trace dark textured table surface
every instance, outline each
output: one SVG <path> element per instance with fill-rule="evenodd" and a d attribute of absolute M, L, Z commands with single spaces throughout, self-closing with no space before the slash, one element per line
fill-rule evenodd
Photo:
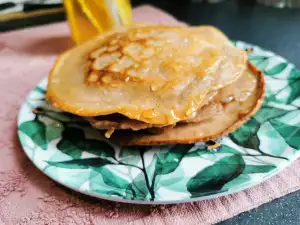
<path fill-rule="evenodd" d="M 180 3 L 174 4 L 156 0 L 155 3 L 158 7 L 162 8 L 175 16 L 179 19 L 193 25 L 210 24 L 218 27 L 228 35 L 231 39 L 240 40 L 261 46 L 266 49 L 273 51 L 286 58 L 300 69 L 300 9 L 279 9 L 267 7 L 251 3 L 253 1 L 247 0 L 227 0 L 221 3 L 215 4 L 191 3 Z M 276 200 L 272 201 L 248 212 L 243 213 L 226 221 L 220 223 L 220 225 L 239 224 L 247 225 L 258 224 L 266 224 L 275 225 L 279 224 L 292 225 L 296 225 L 300 224 L 300 191 L 298 191 Z M 28 26 L 63 20 L 65 16 L 62 14 L 47 16 L 41 16 L 38 18 L 32 18 L 25 20 L 6 22 L 0 22 L 0 31 L 8 30 Z"/>
<path fill-rule="evenodd" d="M 246 4 L 247 0 L 237 1 L 226 0 L 225 2 L 217 4 L 191 5 L 185 9 L 184 14 L 177 16 L 192 25 L 205 24 L 209 24 L 217 26 L 223 31 L 232 39 L 240 40 L 261 46 L 262 47 L 273 51 L 281 55 L 299 67 L 300 67 L 300 59 L 299 55 L 300 51 L 300 9 L 279 9 L 250 4 Z"/>

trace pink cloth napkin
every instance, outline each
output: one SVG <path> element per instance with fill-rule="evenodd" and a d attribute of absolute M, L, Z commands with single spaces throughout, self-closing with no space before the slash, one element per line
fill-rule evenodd
<path fill-rule="evenodd" d="M 300 160 L 296 161 L 293 165 L 276 176 L 257 186 L 235 194 L 210 200 L 184 204 L 161 206 L 153 206 L 122 204 L 91 198 L 71 191 L 53 182 L 32 165 L 21 149 L 17 136 L 16 127 L 18 111 L 28 92 L 43 78 L 47 75 L 58 54 L 73 45 L 69 37 L 69 32 L 66 22 L 40 27 L 5 33 L 0 35 L 0 115 L 1 121 L 0 134 L 0 225 L 31 224 L 64 224 L 99 224 L 104 225 L 109 224 L 153 224 L 157 225 L 164 224 L 212 224 L 226 219 L 299 189 L 300 185 Z M 178 21 L 160 10 L 147 6 L 143 6 L 134 10 L 134 20 L 139 21 L 149 21 L 155 23 L 177 24 Z"/>

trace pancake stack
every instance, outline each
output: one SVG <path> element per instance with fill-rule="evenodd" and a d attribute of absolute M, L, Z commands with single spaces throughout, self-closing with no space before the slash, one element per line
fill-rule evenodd
<path fill-rule="evenodd" d="M 54 107 L 83 117 L 87 120 L 106 137 L 122 145 L 153 145 L 177 143 L 189 143 L 212 140 L 229 133 L 241 126 L 257 111 L 263 102 L 264 88 L 263 74 L 248 62 L 246 52 L 236 48 L 220 30 L 210 26 L 188 27 L 155 26 L 122 27 L 105 34 L 72 49 L 60 56 L 49 77 L 47 93 L 47 99 Z"/>

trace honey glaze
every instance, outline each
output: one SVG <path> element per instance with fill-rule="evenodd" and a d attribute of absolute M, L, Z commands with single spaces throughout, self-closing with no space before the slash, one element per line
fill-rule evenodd
<path fill-rule="evenodd" d="M 115 141 L 123 145 L 147 145 L 175 143 L 193 143 L 199 141 L 206 141 L 214 139 L 227 134 L 238 128 L 248 120 L 260 107 L 263 101 L 264 91 L 264 85 L 263 74 L 256 70 L 251 72 L 248 71 L 248 78 L 246 74 L 240 81 L 246 79 L 247 81 L 255 83 L 255 86 L 249 85 L 250 86 L 244 85 L 252 93 L 245 99 L 234 99 L 228 103 L 221 102 L 219 96 L 216 96 L 213 101 L 203 107 L 197 112 L 197 116 L 188 121 L 177 123 L 175 127 L 166 130 L 162 133 L 153 135 L 147 134 L 140 132 L 117 131 L 112 138 Z M 122 138 L 126 132 L 126 139 Z M 234 86 L 238 89 L 238 84 Z"/>
<path fill-rule="evenodd" d="M 206 95 L 205 99 L 202 103 L 202 107 L 199 108 L 193 117 L 188 119 L 182 122 L 196 123 L 219 116 L 227 113 L 229 117 L 235 111 L 239 111 L 239 107 L 250 106 L 256 100 L 257 86 L 257 77 L 249 68 L 244 74 L 233 83 L 221 89 L 217 92 L 211 92 L 210 94 Z M 246 107 L 242 113 L 246 114 L 248 112 Z M 222 121 L 219 122 L 222 123 Z"/>
<path fill-rule="evenodd" d="M 219 91 L 219 100 L 223 103 L 227 103 L 234 100 L 240 102 L 246 101 L 253 93 L 254 91 L 257 86 L 257 80 L 255 76 L 248 70 L 245 74 L 240 77 L 237 81 L 225 87 Z"/>
<path fill-rule="evenodd" d="M 251 110 L 258 100 L 262 91 L 258 84 L 258 76 L 252 72 L 250 67 L 239 79 L 232 84 L 230 88 L 222 89 L 217 92 L 212 92 L 206 95 L 199 109 L 189 115 L 188 119 L 178 122 L 175 126 L 183 127 L 183 124 L 187 124 L 198 123 L 199 128 L 201 123 L 207 124 L 207 121 L 216 121 L 215 125 L 223 127 L 230 121 L 229 118 L 233 121 L 243 119 Z M 152 133 L 161 134 L 164 132 L 170 132 L 169 129 L 174 129 L 174 124 L 172 127 L 168 126 L 160 126 L 146 123 L 126 118 L 122 121 L 117 121 L 111 117 L 108 127 L 107 118 L 101 116 L 96 119 L 90 119 L 91 124 L 98 129 L 108 129 L 112 127 L 116 129 L 139 130 L 146 130 Z M 249 93 L 246 98 L 230 98 L 227 96 L 233 96 L 233 93 L 243 92 L 244 91 L 250 92 Z M 153 111 L 147 111 L 145 116 L 152 116 Z M 211 126 L 212 131 L 218 128 Z M 222 121 L 222 117 L 226 117 L 226 120 Z M 224 97 L 229 100 L 224 101 Z"/>

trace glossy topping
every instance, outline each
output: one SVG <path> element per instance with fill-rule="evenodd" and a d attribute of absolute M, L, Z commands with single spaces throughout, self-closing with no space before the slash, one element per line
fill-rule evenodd
<path fill-rule="evenodd" d="M 234 100 L 228 103 L 220 103 L 217 98 L 211 103 L 204 107 L 198 112 L 199 122 L 181 123 L 170 129 L 166 129 L 162 133 L 153 135 L 145 132 L 140 132 L 125 130 L 117 130 L 112 136 L 112 141 L 122 145 L 159 145 L 164 144 L 187 143 L 203 142 L 204 141 L 212 140 L 225 135 L 233 131 L 241 126 L 249 120 L 257 111 L 263 103 L 264 93 L 265 87 L 263 74 L 254 67 L 255 66 L 249 65 L 253 75 L 248 81 L 255 79 L 255 85 L 254 89 L 246 87 L 252 93 L 247 98 L 240 101 Z"/>
<path fill-rule="evenodd" d="M 236 116 L 230 111 L 239 110 L 239 105 L 244 103 L 250 98 L 253 105 L 256 99 L 252 97 L 257 93 L 258 83 L 258 77 L 250 68 L 245 71 L 243 75 L 239 77 L 236 81 L 229 85 L 223 88 L 218 91 L 212 92 L 206 95 L 201 107 L 195 112 L 187 120 L 181 121 L 176 125 L 183 123 L 200 123 L 206 120 L 209 120 L 220 115 L 226 113 L 230 113 L 226 117 Z M 87 119 L 95 128 L 107 130 L 111 136 L 111 129 L 117 130 L 121 129 L 138 131 L 139 130 L 145 130 L 149 131 L 149 129 L 153 130 L 154 127 L 156 132 L 162 133 L 166 131 L 164 126 L 158 125 L 150 124 L 136 120 L 130 119 L 126 117 L 119 114 L 113 114 L 105 116 L 91 117 L 87 118 Z M 223 121 L 219 119 L 219 126 L 223 126 Z M 165 126 L 169 129 L 171 127 Z M 216 129 L 213 126 L 212 129 Z"/>
<path fill-rule="evenodd" d="M 233 82 L 244 72 L 246 65 L 246 57 L 245 53 L 232 46 L 228 39 L 220 31 L 211 27 L 189 28 L 151 26 L 143 27 L 127 28 L 101 36 L 80 46 L 73 49 L 61 56 L 49 79 L 49 83 L 47 96 L 54 106 L 63 110 L 82 116 L 95 116 L 116 113 L 122 114 L 130 118 L 152 124 L 169 125 L 187 119 L 200 107 L 207 94 L 217 90 Z"/>

